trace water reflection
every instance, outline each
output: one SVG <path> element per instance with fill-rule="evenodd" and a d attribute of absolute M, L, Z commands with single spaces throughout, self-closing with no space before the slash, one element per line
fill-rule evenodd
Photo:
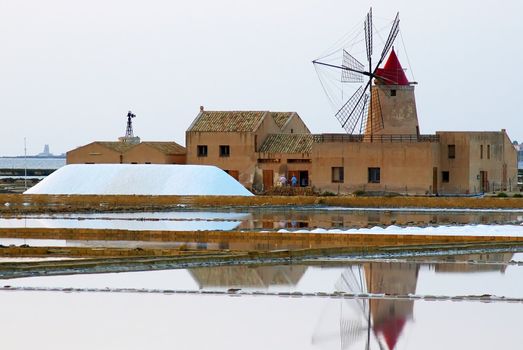
<path fill-rule="evenodd" d="M 197 268 L 188 270 L 191 275 L 198 285 L 200 289 L 228 289 L 232 288 L 266 290 L 271 287 L 292 286 L 296 286 L 308 268 L 302 265 L 281 265 L 279 266 L 229 266 L 206 268 Z"/>
<path fill-rule="evenodd" d="M 0 218 L 0 227 L 36 227 L 81 228 L 151 230 L 265 230 L 315 228 L 347 228 L 396 225 L 404 226 L 451 225 L 480 224 L 523 224 L 523 216 L 520 211 L 480 210 L 448 211 L 420 210 L 416 211 L 383 209 L 384 210 L 365 209 L 293 208 L 292 210 L 279 208 L 233 208 L 228 211 L 215 211 L 183 210 L 168 212 L 104 213 L 86 213 L 18 216 L 5 218 Z"/>
<path fill-rule="evenodd" d="M 311 337 L 311 345 L 321 347 L 339 344 L 339 349 L 396 349 L 399 340 L 404 336 L 404 332 L 414 320 L 414 300 L 386 299 L 387 295 L 401 295 L 405 296 L 417 294 L 417 287 L 421 268 L 425 267 L 438 274 L 471 274 L 487 272 L 505 273 L 508 262 L 512 259 L 513 253 L 489 253 L 437 258 L 436 261 L 426 264 L 414 261 L 400 262 L 384 261 L 322 266 L 322 270 L 335 269 L 341 272 L 333 286 L 335 291 L 356 294 L 378 294 L 384 296 L 376 298 L 340 299 L 339 304 L 327 302 Z M 210 267 L 188 270 L 201 289 L 232 288 L 265 290 L 275 286 L 297 286 L 309 267 L 300 265 L 262 266 L 251 267 L 245 266 Z M 486 289 L 476 294 L 487 294 Z M 326 290 L 318 286 L 318 290 Z"/>
<path fill-rule="evenodd" d="M 414 300 L 402 300 L 382 298 L 373 298 L 369 299 L 358 299 L 340 300 L 339 317 L 339 329 L 334 332 L 330 329 L 321 331 L 319 325 L 311 340 L 313 344 L 319 344 L 330 341 L 332 334 L 339 335 L 340 349 L 372 349 L 370 348 L 394 350 L 405 329 L 414 319 Z M 337 291 L 360 294 L 365 293 L 392 295 L 404 295 L 415 294 L 421 264 L 414 262 L 371 262 L 358 265 L 353 265 L 344 270 L 335 285 Z M 438 273 L 448 273 L 505 272 L 507 264 L 512 258 L 513 253 L 495 253 L 493 254 L 477 254 L 441 258 L 445 261 L 428 264 Z M 474 261 L 474 264 L 456 263 Z"/>
<path fill-rule="evenodd" d="M 339 338 L 340 349 L 359 348 L 369 350 L 373 344 L 380 349 L 394 349 L 407 323 L 412 322 L 413 316 L 414 300 L 400 300 L 378 298 L 374 299 L 356 299 L 340 300 L 339 312 L 324 309 L 323 316 L 328 315 L 332 318 L 339 318 L 339 326 L 337 330 L 325 329 L 324 323 L 333 325 L 337 322 L 323 319 L 314 332 L 311 341 L 319 346 L 336 341 L 332 338 Z M 358 265 L 353 265 L 344 270 L 335 285 L 337 291 L 359 294 L 365 293 L 402 295 L 415 294 L 420 264 L 407 262 L 377 262 Z M 332 307 L 332 303 L 327 305 Z"/>
<path fill-rule="evenodd" d="M 98 229 L 143 230 L 191 231 L 216 230 L 228 231 L 237 229 L 241 223 L 250 220 L 251 216 L 249 213 L 205 212 L 181 212 L 157 213 L 123 213 L 89 214 L 35 215 L 4 218 L 0 218 L 0 227 L 5 228 L 75 228 Z"/>
<path fill-rule="evenodd" d="M 310 228 L 346 228 L 395 225 L 406 226 L 449 225 L 482 224 L 519 224 L 523 222 L 522 212 L 490 211 L 420 211 L 398 210 L 367 210 L 363 209 L 333 210 L 312 210 L 250 209 L 251 218 L 242 222 L 239 228 L 251 230 L 256 229 L 278 229 L 285 228 L 289 229 Z"/>

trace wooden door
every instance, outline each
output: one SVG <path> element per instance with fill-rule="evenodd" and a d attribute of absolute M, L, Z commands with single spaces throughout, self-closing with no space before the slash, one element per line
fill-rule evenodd
<path fill-rule="evenodd" d="M 433 183 L 432 192 L 433 194 L 437 194 L 438 192 L 438 169 L 437 167 L 433 167 Z"/>
<path fill-rule="evenodd" d="M 489 191 L 488 172 L 486 171 L 480 171 L 480 182 L 481 192 L 483 192 L 484 193 Z"/>
<path fill-rule="evenodd" d="M 274 185 L 273 170 L 263 170 L 263 186 L 264 190 L 270 190 Z"/>

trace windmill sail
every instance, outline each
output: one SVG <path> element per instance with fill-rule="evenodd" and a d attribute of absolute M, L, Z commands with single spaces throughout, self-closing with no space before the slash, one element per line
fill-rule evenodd
<path fill-rule="evenodd" d="M 377 64 L 373 64 L 373 40 L 374 30 L 372 12 L 372 7 L 368 13 L 363 24 L 364 40 L 356 40 L 353 46 L 360 43 L 365 45 L 366 63 L 362 63 L 346 49 L 342 49 L 341 65 L 328 62 L 323 59 L 313 61 L 316 67 L 321 65 L 325 68 L 341 70 L 341 78 L 337 83 L 364 83 L 351 94 L 348 100 L 344 100 L 345 90 L 344 84 L 339 90 L 333 89 L 327 89 L 319 73 L 320 80 L 331 102 L 336 100 L 336 96 L 332 97 L 329 93 L 341 92 L 342 98 L 340 103 L 335 105 L 336 109 L 335 116 L 345 131 L 350 134 L 365 134 L 361 139 L 367 139 L 368 135 L 372 141 L 372 136 L 384 128 L 384 123 L 378 94 L 373 91 L 373 82 L 374 78 L 388 79 L 378 75 L 378 70 L 391 48 L 399 32 L 399 13 L 397 13 L 387 37 L 382 51 L 375 56 L 379 58 L 374 60 Z"/>
<path fill-rule="evenodd" d="M 360 71 L 360 72 L 364 70 L 364 65 L 351 55 L 345 50 L 343 50 L 343 58 L 342 67 L 346 69 L 342 69 L 342 74 L 341 81 L 345 83 L 363 83 L 364 79 L 363 80 L 363 75 L 355 71 Z"/>

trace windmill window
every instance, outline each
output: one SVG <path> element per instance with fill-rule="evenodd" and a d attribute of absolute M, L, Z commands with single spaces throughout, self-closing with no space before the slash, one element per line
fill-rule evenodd
<path fill-rule="evenodd" d="M 207 157 L 208 152 L 208 148 L 207 145 L 198 145 L 197 148 L 197 156 L 200 157 Z"/>
<path fill-rule="evenodd" d="M 483 159 L 483 145 L 480 145 L 480 159 Z"/>
<path fill-rule="evenodd" d="M 490 145 L 487 145 L 487 159 L 490 159 Z"/>
<path fill-rule="evenodd" d="M 394 89 L 390 90 L 390 96 L 394 96 L 392 97 L 396 96 L 396 91 L 397 90 Z"/>
<path fill-rule="evenodd" d="M 380 168 L 368 168 L 368 182 L 371 183 L 380 183 Z"/>
<path fill-rule="evenodd" d="M 228 145 L 220 145 L 219 148 L 219 153 L 220 157 L 229 157 L 230 155 L 230 146 Z"/>
<path fill-rule="evenodd" d="M 448 158 L 451 159 L 455 159 L 455 155 L 456 147 L 455 145 L 448 145 Z"/>
<path fill-rule="evenodd" d="M 331 170 L 331 182 L 334 183 L 343 183 L 344 181 L 344 168 L 342 167 L 332 167 Z"/>
<path fill-rule="evenodd" d="M 450 177 L 449 171 L 442 171 L 442 182 L 445 183 L 449 183 Z"/>

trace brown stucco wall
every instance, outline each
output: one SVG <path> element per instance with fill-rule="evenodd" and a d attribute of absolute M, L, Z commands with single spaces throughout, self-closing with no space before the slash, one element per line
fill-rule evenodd
<path fill-rule="evenodd" d="M 146 144 L 139 144 L 124 153 L 123 158 L 123 163 L 135 163 L 142 164 L 146 163 L 157 164 L 185 164 L 186 160 L 186 155 L 180 154 L 166 154 L 155 148 Z"/>
<path fill-rule="evenodd" d="M 99 144 L 95 143 L 91 143 L 86 145 L 67 152 L 66 157 L 66 164 L 78 164 L 93 163 L 97 164 L 110 163 L 120 163 L 120 157 L 121 153 L 107 148 Z"/>
<path fill-rule="evenodd" d="M 385 191 L 415 194 L 432 193 L 433 175 L 433 167 L 437 166 L 439 158 L 439 148 L 437 142 L 402 142 L 392 143 L 370 142 L 323 142 L 325 143 L 313 143 L 311 181 L 313 186 L 320 191 L 329 191 L 337 193 L 351 193 L 358 190 L 371 191 Z M 331 177 L 332 167 L 344 167 L 344 183 L 333 183 Z M 368 171 L 369 167 L 379 167 L 381 175 L 380 183 L 368 183 Z"/>
<path fill-rule="evenodd" d="M 235 170 L 239 172 L 239 182 L 248 188 L 252 188 L 253 179 L 255 170 L 256 160 L 254 145 L 255 138 L 253 133 L 217 132 L 186 132 L 187 164 L 210 165 L 214 165 L 224 170 Z M 230 157 L 219 157 L 219 145 L 229 145 L 230 149 Z M 207 157 L 197 157 L 197 145 L 207 145 L 208 149 L 208 153 Z"/>
<path fill-rule="evenodd" d="M 308 172 L 308 180 L 310 184 L 310 178 L 312 167 L 311 154 L 307 153 L 292 154 L 290 153 L 271 153 L 259 152 L 257 155 L 257 159 L 262 161 L 259 161 L 256 167 L 257 176 L 255 177 L 257 181 L 256 183 L 257 188 L 261 188 L 263 177 L 263 170 L 273 170 L 273 186 L 280 186 L 280 177 L 285 175 L 290 185 L 290 175 L 294 172 L 301 172 L 305 171 Z M 277 162 L 262 162 L 264 160 L 273 160 Z M 304 162 L 293 162 L 293 160 L 301 160 Z"/>
<path fill-rule="evenodd" d="M 397 135 L 416 135 L 418 132 L 418 121 L 414 91 L 414 86 L 384 85 L 376 85 L 372 87 L 373 101 L 373 106 L 372 110 L 374 116 L 381 116 L 383 123 L 382 128 L 375 125 L 373 132 L 374 134 Z M 370 134 L 370 120 L 368 120 L 366 133 Z M 391 97 L 391 90 L 394 90 L 396 95 Z M 368 118 L 371 118 L 371 113 L 369 113 Z"/>
<path fill-rule="evenodd" d="M 489 191 L 514 190 L 517 179 L 517 153 L 505 131 L 498 132 L 437 132 L 441 141 L 441 169 L 450 171 L 450 180 L 448 184 L 442 184 L 445 193 L 481 193 L 480 172 L 485 171 L 488 175 Z M 456 144 L 456 159 L 448 159 L 448 144 Z M 483 157 L 481 157 L 481 146 L 483 146 Z M 487 152 L 490 145 L 490 158 Z"/>
<path fill-rule="evenodd" d="M 295 113 L 289 121 L 284 126 L 280 132 L 283 133 L 308 134 L 310 134 L 310 131 L 305 124 L 301 118 Z"/>

